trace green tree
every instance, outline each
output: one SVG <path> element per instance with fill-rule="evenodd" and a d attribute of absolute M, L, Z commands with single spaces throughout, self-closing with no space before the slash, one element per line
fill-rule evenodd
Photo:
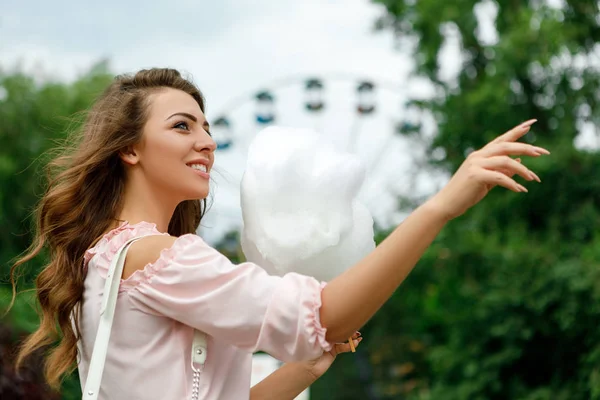
<path fill-rule="evenodd" d="M 500 133 L 532 117 L 539 120 L 525 139 L 552 150 L 551 157 L 523 161 L 542 178 L 543 184 L 527 184 L 528 194 L 518 194 L 498 189 L 466 215 L 448 225 L 404 285 L 364 331 L 372 363 L 376 394 L 381 398 L 465 400 L 470 399 L 600 399 L 600 189 L 597 177 L 600 156 L 595 150 L 578 149 L 581 131 L 596 127 L 600 114 L 597 104 L 600 73 L 595 59 L 600 33 L 598 2 L 585 0 L 563 0 L 558 6 L 542 0 L 510 1 L 375 0 L 387 10 L 376 24 L 381 29 L 394 30 L 401 43 L 413 49 L 416 62 L 414 75 L 433 86 L 433 97 L 413 101 L 409 105 L 437 123 L 435 135 L 420 127 L 398 131 L 419 143 L 426 143 L 431 173 L 455 171 L 470 149 L 479 148 Z M 440 62 L 442 52 L 451 41 L 457 44 L 462 66 L 455 77 L 444 76 Z M 487 14 L 496 33 L 487 37 L 480 32 Z M 345 378 L 343 390 L 361 391 L 359 384 Z M 334 389 L 333 376 L 321 385 Z M 335 398 L 366 398 L 348 395 Z"/>
<path fill-rule="evenodd" d="M 43 190 L 44 176 L 43 167 L 53 153 L 50 152 L 66 139 L 66 134 L 77 127 L 76 115 L 90 106 L 93 99 L 101 92 L 111 79 L 106 62 L 101 62 L 92 67 L 89 72 L 73 83 L 50 82 L 36 83 L 34 78 L 18 71 L 11 72 L 0 70 L 0 85 L 2 95 L 0 99 L 0 173 L 0 224 L 3 228 L 0 234 L 0 262 L 2 275 L 6 275 L 12 259 L 26 249 L 32 241 L 33 227 L 30 215 Z M 33 273 L 37 272 L 36 268 L 29 268 Z"/>
<path fill-rule="evenodd" d="M 32 77 L 19 71 L 0 70 L 0 227 L 0 273 L 2 277 L 0 284 L 0 311 L 4 312 L 11 299 L 11 290 L 8 280 L 9 270 L 15 258 L 26 250 L 32 241 L 34 230 L 32 211 L 44 188 L 44 175 L 43 167 L 52 154 L 51 150 L 68 138 L 66 133 L 77 128 L 80 118 L 76 115 L 90 106 L 93 100 L 108 84 L 112 78 L 106 62 L 100 62 L 92 67 L 90 71 L 71 84 L 49 81 L 39 83 Z M 26 292 L 18 296 L 16 304 L 9 315 L 0 322 L 1 339 L 1 354 L 5 357 L 14 352 L 18 338 L 37 327 L 38 321 L 33 307 L 35 303 L 31 292 Z M 0 388 L 0 397 L 15 398 L 50 398 L 50 393 L 44 394 L 43 385 L 33 386 L 31 381 L 40 381 L 39 367 L 40 357 L 34 357 L 24 380 L 15 380 L 12 376 L 7 358 L 2 359 L 3 364 Z M 23 270 L 19 290 L 31 288 L 33 279 L 45 261 L 42 256 L 29 263 Z M 65 381 L 64 399 L 80 399 L 79 385 L 75 376 Z M 33 394 L 32 387 L 38 387 L 40 391 Z"/>

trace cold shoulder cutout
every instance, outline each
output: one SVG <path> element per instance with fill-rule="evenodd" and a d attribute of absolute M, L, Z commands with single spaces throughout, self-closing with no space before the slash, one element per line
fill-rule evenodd
<path fill-rule="evenodd" d="M 146 267 L 156 262 L 161 256 L 161 252 L 172 247 L 178 238 L 173 236 L 165 235 L 149 235 L 137 241 L 136 241 L 130 246 L 125 260 L 123 274 L 123 279 L 127 279 L 133 274 L 139 270 L 142 270 Z"/>
<path fill-rule="evenodd" d="M 208 334 L 208 356 L 201 379 L 200 398 L 209 399 L 248 398 L 250 389 L 251 357 L 253 352 L 264 351 L 283 361 L 312 360 L 333 347 L 325 338 L 326 330 L 320 323 L 321 292 L 325 285 L 310 277 L 292 273 L 282 277 L 270 276 L 259 266 L 248 262 L 235 265 L 194 233 L 174 238 L 167 237 L 158 241 L 172 244 L 148 257 L 157 259 L 137 269 L 121 283 L 104 375 L 101 398 L 188 398 L 192 378 L 189 355 L 194 328 Z M 81 382 L 84 386 L 99 318 L 99 310 L 107 269 L 118 248 L 130 238 L 151 235 L 164 235 L 153 224 L 143 223 L 132 225 L 125 223 L 103 237 L 85 256 L 87 271 L 82 305 L 81 338 L 78 344 Z M 142 386 L 131 382 L 145 382 Z"/>

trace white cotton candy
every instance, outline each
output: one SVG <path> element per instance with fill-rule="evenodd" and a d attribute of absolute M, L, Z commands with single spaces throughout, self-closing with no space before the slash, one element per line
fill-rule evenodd
<path fill-rule="evenodd" d="M 311 130 L 274 127 L 269 127 L 260 132 L 250 145 L 246 169 L 241 184 L 241 202 L 244 225 L 241 237 L 241 245 L 247 260 L 262 266 L 271 274 L 278 275 L 294 272 L 312 276 L 322 281 L 329 281 L 362 259 L 375 248 L 372 216 L 366 207 L 358 201 L 357 196 L 365 177 L 365 169 L 358 157 L 339 151 L 321 135 Z"/>

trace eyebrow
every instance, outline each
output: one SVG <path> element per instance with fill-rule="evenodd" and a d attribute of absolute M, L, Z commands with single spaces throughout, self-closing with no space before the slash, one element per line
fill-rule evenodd
<path fill-rule="evenodd" d="M 176 116 L 182 116 L 191 120 L 194 122 L 196 122 L 199 120 L 193 115 L 188 113 L 182 112 L 177 112 L 168 117 L 165 121 L 166 121 Z M 205 120 L 204 119 L 202 126 L 207 128 L 210 126 L 208 122 Z"/>

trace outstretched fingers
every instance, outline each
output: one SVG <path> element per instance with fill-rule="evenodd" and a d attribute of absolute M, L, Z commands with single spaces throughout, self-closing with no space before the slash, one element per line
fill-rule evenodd
<path fill-rule="evenodd" d="M 525 143 L 517 142 L 517 140 L 523 137 L 537 120 L 531 119 L 501 135 L 476 152 L 471 153 L 470 157 L 473 164 L 482 170 L 476 170 L 479 176 L 486 184 L 494 186 L 497 185 L 502 186 L 517 192 L 527 192 L 527 189 L 512 179 L 513 175 L 518 175 L 529 181 L 533 181 L 542 182 L 537 175 L 522 164 L 520 159 L 515 160 L 509 156 L 529 156 L 536 157 L 551 154 L 548 150 L 544 148 Z"/>
<path fill-rule="evenodd" d="M 517 126 L 503 134 L 499 136 L 494 140 L 490 143 L 510 142 L 514 142 L 519 139 L 523 136 L 529 131 L 531 126 L 538 120 L 534 119 L 531 119 Z"/>
<path fill-rule="evenodd" d="M 514 176 L 515 172 L 509 170 L 503 169 L 499 169 L 498 171 L 510 177 Z M 513 159 L 517 162 L 520 163 L 522 162 L 520 158 Z"/>
<path fill-rule="evenodd" d="M 503 173 L 498 171 L 485 169 L 481 168 L 478 172 L 478 177 L 480 181 L 486 184 L 493 186 L 501 186 L 506 188 L 515 192 L 529 192 L 526 188 L 518 183 L 513 179 L 509 177 Z"/>
<path fill-rule="evenodd" d="M 487 158 L 483 158 L 479 164 L 483 169 L 494 170 L 500 172 L 509 177 L 513 176 L 516 174 L 529 181 L 534 181 L 541 182 L 540 178 L 532 171 L 518 161 L 506 156 L 495 156 Z"/>
<path fill-rule="evenodd" d="M 544 148 L 524 143 L 516 142 L 491 142 L 476 153 L 480 156 L 485 157 L 512 155 L 522 156 L 525 155 L 536 157 L 550 154 L 550 152 Z"/>

